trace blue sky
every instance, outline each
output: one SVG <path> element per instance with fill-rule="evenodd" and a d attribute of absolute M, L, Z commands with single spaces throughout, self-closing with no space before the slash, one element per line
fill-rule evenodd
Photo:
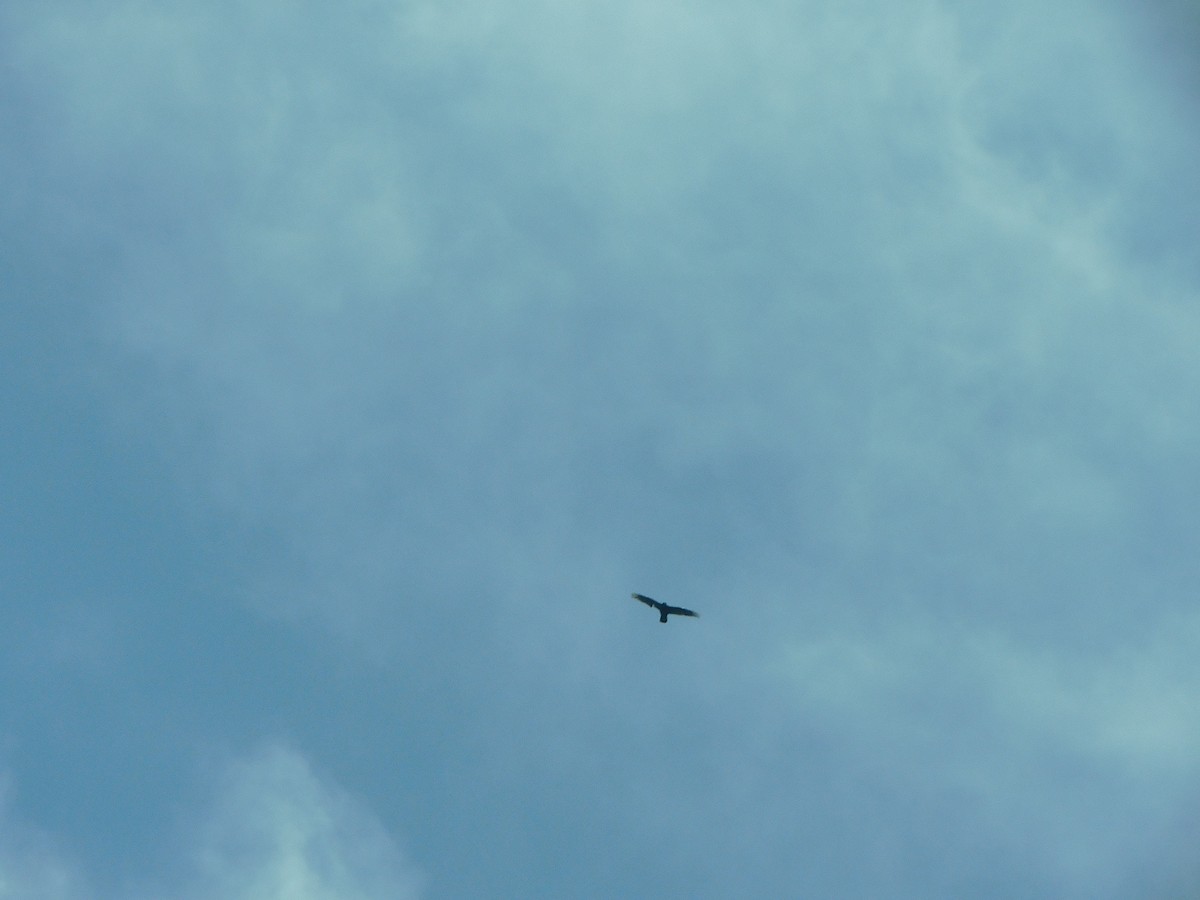
<path fill-rule="evenodd" d="M 0 897 L 27 898 L 891 897 L 1182 898 L 1200 892 L 1200 611 L 1200 468 L 1200 266 L 1195 227 L 1200 201 L 1200 19 L 1188 4 L 583 2 L 95 3 L 65 1 L 0 11 L 3 443 L 0 447 Z M 628 596 L 634 590 L 702 612 L 664 626 Z"/>

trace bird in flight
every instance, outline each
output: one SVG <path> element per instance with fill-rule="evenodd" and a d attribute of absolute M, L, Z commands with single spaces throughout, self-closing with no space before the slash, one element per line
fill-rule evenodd
<path fill-rule="evenodd" d="M 691 610 L 685 608 L 673 606 L 656 601 L 648 597 L 635 592 L 631 595 L 633 599 L 637 600 L 656 609 L 660 614 L 659 623 L 666 623 L 670 614 L 692 617 L 699 617 L 699 614 Z"/>

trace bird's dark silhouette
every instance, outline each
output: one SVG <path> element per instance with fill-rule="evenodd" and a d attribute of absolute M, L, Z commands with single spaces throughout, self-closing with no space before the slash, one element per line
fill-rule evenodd
<path fill-rule="evenodd" d="M 660 623 L 666 623 L 669 615 L 677 615 L 691 617 L 699 617 L 699 614 L 691 610 L 685 608 L 673 606 L 656 601 L 648 597 L 635 592 L 631 595 L 633 599 L 637 600 L 658 610 L 660 617 L 659 619 Z"/>

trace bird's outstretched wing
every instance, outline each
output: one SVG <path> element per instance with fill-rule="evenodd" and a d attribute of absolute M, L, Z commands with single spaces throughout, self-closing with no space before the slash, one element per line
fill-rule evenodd
<path fill-rule="evenodd" d="M 689 609 L 669 605 L 637 593 L 631 593 L 632 598 L 637 600 L 660 611 L 664 615 L 677 615 L 691 617 L 699 617 L 698 613 Z"/>

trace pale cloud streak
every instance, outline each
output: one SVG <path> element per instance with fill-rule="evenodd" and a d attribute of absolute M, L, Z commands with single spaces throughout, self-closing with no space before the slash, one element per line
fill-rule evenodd
<path fill-rule="evenodd" d="M 228 763 L 215 780 L 217 792 L 201 824 L 188 834 L 196 846 L 192 853 L 193 872 L 180 877 L 194 885 L 181 890 L 165 890 L 166 895 L 202 900 L 216 897 L 246 900 L 417 900 L 423 879 L 370 809 L 335 785 L 317 776 L 302 755 L 281 745 L 268 745 L 245 757 Z"/>
<path fill-rule="evenodd" d="M 87 900 L 93 896 L 83 876 L 62 849 L 55 845 L 51 837 L 15 819 L 9 801 L 12 778 L 6 774 L 0 774 L 0 897 L 4 900 Z"/>
<path fill-rule="evenodd" d="M 1147 642 L 1105 652 L 1065 653 L 1059 648 L 1017 644 L 1003 634 L 936 622 L 826 637 L 794 646 L 777 671 L 794 686 L 797 720 L 858 734 L 854 743 L 884 748 L 880 764 L 907 771 L 916 795 L 956 795 L 971 832 L 982 831 L 1007 852 L 1082 895 L 1121 896 L 1177 879 L 1191 868 L 1190 855 L 1176 840 L 1188 827 L 1173 810 L 1194 808 L 1200 797 L 1194 786 L 1200 771 L 1200 718 L 1191 699 L 1200 688 L 1200 669 L 1193 660 L 1200 622 L 1191 614 L 1162 627 Z"/>
<path fill-rule="evenodd" d="M 122 900 L 169 897 L 184 900 L 415 900 L 422 895 L 423 877 L 369 808 L 329 781 L 316 776 L 304 757 L 280 744 L 268 745 L 237 759 L 215 764 L 210 783 L 214 792 L 179 822 L 180 859 L 155 861 L 154 869 L 172 871 L 153 887 L 128 883 L 99 893 L 90 886 L 86 873 L 45 835 L 14 820 L 7 803 L 0 810 L 0 896 L 6 900 L 87 900 L 100 896 Z"/>

